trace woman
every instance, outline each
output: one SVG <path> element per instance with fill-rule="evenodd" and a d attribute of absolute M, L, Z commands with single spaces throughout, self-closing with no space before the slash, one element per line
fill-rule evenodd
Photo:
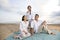
<path fill-rule="evenodd" d="M 29 22 L 29 26 L 31 26 L 31 21 L 34 20 L 34 14 L 36 13 L 32 12 L 32 8 L 29 4 L 27 7 L 27 11 L 25 15 L 26 15 Z"/>
<path fill-rule="evenodd" d="M 17 36 L 15 37 L 18 38 L 22 39 L 23 37 L 27 37 L 31 35 L 28 31 L 29 22 L 27 21 L 27 17 L 25 15 L 22 17 L 22 21 L 20 23 L 20 29 L 21 33 Z"/>

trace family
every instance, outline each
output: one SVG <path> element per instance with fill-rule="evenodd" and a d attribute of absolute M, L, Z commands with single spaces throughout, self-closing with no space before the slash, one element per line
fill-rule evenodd
<path fill-rule="evenodd" d="M 44 20 L 45 21 L 39 20 L 39 15 L 37 14 L 34 15 L 32 11 L 31 12 L 32 7 L 29 5 L 28 4 L 27 10 L 28 10 L 25 15 L 22 16 L 22 21 L 20 23 L 20 28 L 19 28 L 21 33 L 14 37 L 17 38 L 23 39 L 24 37 L 28 37 L 33 35 L 33 34 L 42 32 L 42 30 L 44 30 L 49 34 L 54 34 L 54 32 L 52 32 L 52 31 L 48 29 L 47 24 L 48 23 Z"/>

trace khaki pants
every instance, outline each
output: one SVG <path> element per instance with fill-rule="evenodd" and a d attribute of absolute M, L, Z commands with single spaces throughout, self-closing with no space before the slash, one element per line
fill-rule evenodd
<path fill-rule="evenodd" d="M 42 32 L 44 30 L 49 33 L 51 33 L 51 32 L 47 27 L 47 25 L 41 25 L 40 27 L 39 25 L 38 32 L 38 33 Z"/>

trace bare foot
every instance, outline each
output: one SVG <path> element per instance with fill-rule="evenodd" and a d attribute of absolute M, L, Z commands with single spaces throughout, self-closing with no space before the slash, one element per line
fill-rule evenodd
<path fill-rule="evenodd" d="M 56 34 L 52 32 L 52 33 L 49 34 L 55 35 Z"/>
<path fill-rule="evenodd" d="M 17 39 L 18 37 L 18 35 L 14 35 L 14 38 Z"/>

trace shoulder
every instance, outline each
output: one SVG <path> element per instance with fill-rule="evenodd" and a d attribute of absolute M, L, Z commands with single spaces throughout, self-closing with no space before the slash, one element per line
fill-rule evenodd
<path fill-rule="evenodd" d="M 20 24 L 23 24 L 23 21 L 20 21 Z"/>
<path fill-rule="evenodd" d="M 44 20 L 39 20 L 40 23 L 44 22 L 42 21 Z"/>
<path fill-rule="evenodd" d="M 40 20 L 38 21 L 42 21 L 44 20 Z"/>
<path fill-rule="evenodd" d="M 35 12 L 31 12 L 33 16 L 34 15 L 37 14 Z"/>
<path fill-rule="evenodd" d="M 30 23 L 35 23 L 35 20 L 34 20 Z"/>
<path fill-rule="evenodd" d="M 40 23 L 47 22 L 44 20 L 39 20 Z"/>

